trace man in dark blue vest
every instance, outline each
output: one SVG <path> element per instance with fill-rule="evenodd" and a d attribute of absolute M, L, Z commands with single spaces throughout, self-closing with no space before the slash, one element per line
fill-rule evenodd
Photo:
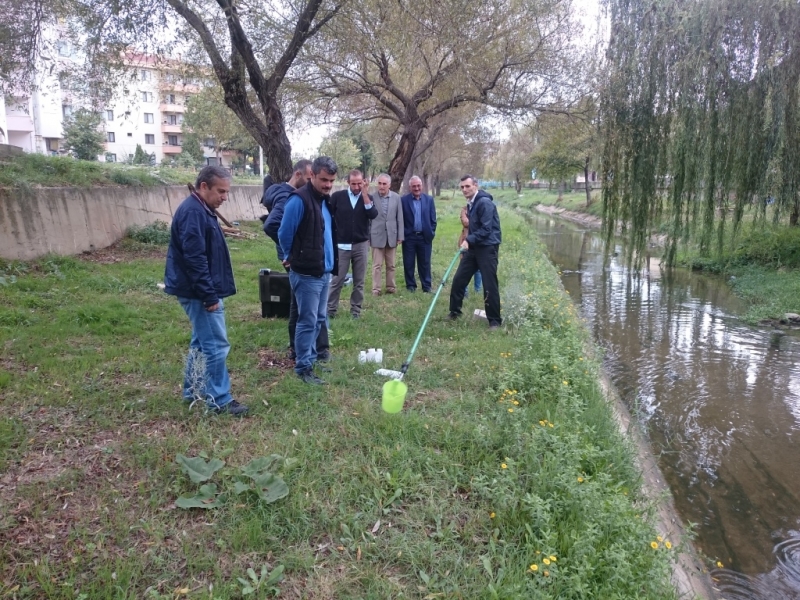
<path fill-rule="evenodd" d="M 403 213 L 404 233 L 402 245 L 405 284 L 408 291 L 412 292 L 416 291 L 417 285 L 414 274 L 415 262 L 419 273 L 420 281 L 423 292 L 430 293 L 432 284 L 431 267 L 432 243 L 436 230 L 436 212 L 433 198 L 429 195 L 422 193 L 422 180 L 417 176 L 413 176 L 409 181 L 410 194 L 405 195 L 401 199 Z"/>
<path fill-rule="evenodd" d="M 290 283 L 297 303 L 298 313 L 294 344 L 296 355 L 295 372 L 305 383 L 320 385 L 327 383 L 314 373 L 313 368 L 318 359 L 316 343 L 320 330 L 326 326 L 328 292 L 331 276 L 337 269 L 336 243 L 337 239 L 335 220 L 329 204 L 331 191 L 338 168 L 331 157 L 319 157 L 312 164 L 312 179 L 304 186 L 296 190 L 287 200 L 278 233 L 280 245 L 286 256 L 283 265 L 290 270 Z"/>
<path fill-rule="evenodd" d="M 350 313 L 353 318 L 360 318 L 364 292 L 364 286 L 368 260 L 369 248 L 370 221 L 379 215 L 370 195 L 365 191 L 367 187 L 360 170 L 352 170 L 348 175 L 348 189 L 335 192 L 331 195 L 331 205 L 335 216 L 338 240 L 338 272 L 335 272 L 331 283 L 327 309 L 329 317 L 334 317 L 337 313 L 341 289 L 346 278 L 348 270 L 352 264 L 352 290 L 350 300 Z"/>

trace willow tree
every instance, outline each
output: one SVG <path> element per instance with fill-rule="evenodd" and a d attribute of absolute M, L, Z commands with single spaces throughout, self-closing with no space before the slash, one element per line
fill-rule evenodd
<path fill-rule="evenodd" d="M 653 225 L 667 218 L 670 224 L 667 262 L 673 264 L 678 244 L 697 233 L 703 254 L 722 250 L 726 228 L 731 226 L 734 239 L 748 207 L 762 222 L 766 219 L 768 199 L 774 221 L 797 225 L 800 218 L 800 108 L 798 104 L 798 77 L 800 73 L 800 5 L 794 0 L 774 0 L 768 3 L 740 0 L 607 0 L 612 25 L 602 112 L 604 133 L 603 170 L 604 230 L 609 238 L 620 228 L 629 237 L 628 258 L 641 258 Z"/>
<path fill-rule="evenodd" d="M 399 189 L 423 133 L 441 114 L 470 103 L 509 113 L 528 113 L 575 95 L 575 84 L 581 80 L 581 68 L 571 41 L 575 33 L 570 0 L 488 0 L 484 2 L 461 0 L 398 0 L 389 3 L 377 0 L 351 0 L 343 9 L 335 27 L 329 27 L 306 46 L 309 82 L 327 108 L 339 111 L 353 121 L 387 120 L 397 125 L 399 139 L 389 167 L 393 190 Z"/>

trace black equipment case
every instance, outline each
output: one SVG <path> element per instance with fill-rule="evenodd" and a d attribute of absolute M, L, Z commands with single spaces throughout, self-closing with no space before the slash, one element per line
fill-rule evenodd
<path fill-rule="evenodd" d="M 290 309 L 291 299 L 291 288 L 288 273 L 272 271 L 269 269 L 261 269 L 259 273 L 259 292 L 261 304 L 261 313 L 262 317 L 269 317 L 288 318 Z"/>

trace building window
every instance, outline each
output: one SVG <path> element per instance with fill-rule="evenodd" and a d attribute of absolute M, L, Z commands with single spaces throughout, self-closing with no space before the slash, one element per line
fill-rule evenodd
<path fill-rule="evenodd" d="M 155 134 L 145 134 L 145 144 L 146 144 L 150 145 L 155 144 L 154 135 Z"/>
<path fill-rule="evenodd" d="M 107 142 L 113 143 L 114 141 L 115 143 L 115 133 L 113 132 L 107 132 Z"/>
<path fill-rule="evenodd" d="M 165 103 L 168 104 L 175 104 L 176 102 L 176 98 L 174 94 L 167 94 L 165 97 Z"/>
<path fill-rule="evenodd" d="M 154 123 L 154 117 L 153 113 L 144 113 L 144 122 L 148 124 L 150 124 Z"/>
<path fill-rule="evenodd" d="M 177 116 L 173 114 L 168 114 L 170 115 L 166 115 L 166 123 L 170 125 L 178 125 Z"/>
<path fill-rule="evenodd" d="M 114 114 L 113 110 L 106 110 L 106 120 L 110 122 L 114 120 Z"/>
<path fill-rule="evenodd" d="M 106 162 L 116 162 L 117 158 L 115 153 L 107 153 L 106 152 L 105 157 Z"/>
<path fill-rule="evenodd" d="M 215 148 L 214 138 L 210 137 L 207 137 L 204 142 L 204 146 L 211 148 Z"/>
<path fill-rule="evenodd" d="M 64 118 L 70 117 L 73 113 L 73 109 L 72 105 L 62 105 L 62 113 Z"/>
<path fill-rule="evenodd" d="M 141 70 L 140 71 L 140 80 L 143 81 L 150 81 L 151 79 L 151 73 L 149 70 L 143 69 Z"/>
<path fill-rule="evenodd" d="M 178 144 L 178 136 L 176 135 L 169 135 L 168 138 L 168 144 L 172 146 L 177 146 Z"/>
<path fill-rule="evenodd" d="M 148 103 L 153 101 L 153 95 L 151 92 L 143 91 L 141 93 L 142 101 L 144 102 L 148 102 Z"/>
<path fill-rule="evenodd" d="M 188 103 L 190 99 L 191 96 L 189 94 L 185 94 L 184 97 L 184 103 L 188 105 Z"/>

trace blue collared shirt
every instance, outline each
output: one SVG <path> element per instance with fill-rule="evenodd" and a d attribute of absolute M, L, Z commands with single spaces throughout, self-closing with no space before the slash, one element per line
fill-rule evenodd
<path fill-rule="evenodd" d="M 421 198 L 414 198 L 412 195 L 412 207 L 414 215 L 414 231 L 417 232 L 422 231 L 421 203 Z"/>

